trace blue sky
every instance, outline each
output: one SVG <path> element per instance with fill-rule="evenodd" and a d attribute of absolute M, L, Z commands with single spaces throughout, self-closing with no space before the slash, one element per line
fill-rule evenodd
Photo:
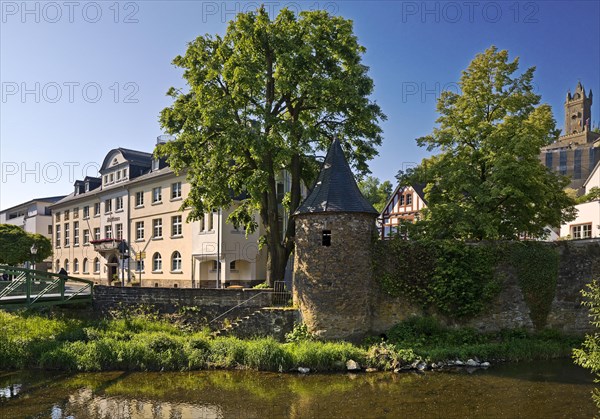
<path fill-rule="evenodd" d="M 188 1 L 154 1 L 40 2 L 2 1 L 0 27 L 0 80 L 2 84 L 0 103 L 0 208 L 6 208 L 36 197 L 71 193 L 74 179 L 94 174 L 105 155 L 111 148 L 122 147 L 151 151 L 161 130 L 158 121 L 158 113 L 171 102 L 164 94 L 170 86 L 185 87 L 180 71 L 171 65 L 172 58 L 185 52 L 187 42 L 204 33 L 224 33 L 227 23 L 237 12 L 257 9 L 258 2 Z M 321 8 L 353 20 L 359 40 L 367 49 L 364 59 L 375 82 L 374 98 L 389 118 L 384 124 L 384 141 L 378 157 L 369 163 L 373 174 L 381 179 L 393 180 L 398 170 L 419 162 L 428 153 L 416 145 L 415 138 L 430 133 L 435 124 L 436 97 L 443 88 L 454 89 L 462 71 L 476 54 L 493 45 L 521 58 L 521 69 L 536 65 L 535 85 L 544 102 L 552 105 L 558 128 L 563 126 L 563 104 L 567 90 L 573 90 L 579 80 L 598 97 L 592 108 L 592 124 L 600 123 L 600 2 L 594 1 L 462 1 L 451 2 L 391 1 L 301 1 L 263 2 L 273 13 L 286 6 L 294 10 Z"/>

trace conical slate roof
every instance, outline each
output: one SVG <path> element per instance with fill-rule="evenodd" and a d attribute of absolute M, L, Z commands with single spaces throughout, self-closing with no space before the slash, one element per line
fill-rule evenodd
<path fill-rule="evenodd" d="M 325 212 L 336 213 L 365 213 L 378 215 L 378 211 L 364 198 L 357 185 L 353 174 L 343 152 L 338 140 L 335 138 L 331 145 L 324 162 L 317 180 L 311 192 L 296 211 L 294 215 L 313 213 L 321 213 Z"/>

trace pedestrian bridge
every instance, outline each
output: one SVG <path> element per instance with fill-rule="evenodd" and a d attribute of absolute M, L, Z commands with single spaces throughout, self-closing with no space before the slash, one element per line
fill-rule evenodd
<path fill-rule="evenodd" d="M 87 302 L 92 302 L 93 281 L 53 273 L 10 266 L 0 265 L 0 309 L 46 306 Z"/>

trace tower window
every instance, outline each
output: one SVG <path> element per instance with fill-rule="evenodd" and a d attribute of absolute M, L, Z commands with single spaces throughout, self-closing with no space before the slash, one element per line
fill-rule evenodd
<path fill-rule="evenodd" d="M 323 230 L 322 233 L 322 245 L 327 247 L 331 246 L 331 230 Z"/>

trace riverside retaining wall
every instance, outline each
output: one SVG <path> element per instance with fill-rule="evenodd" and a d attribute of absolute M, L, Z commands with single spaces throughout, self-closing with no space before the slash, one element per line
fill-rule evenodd
<path fill-rule="evenodd" d="M 600 278 L 600 240 L 580 240 L 578 241 L 564 241 L 547 244 L 556 247 L 559 254 L 559 268 L 555 295 L 546 323 L 547 328 L 557 329 L 567 333 L 580 334 L 591 331 L 587 308 L 581 305 L 583 298 L 580 291 L 594 278 Z M 499 294 L 481 316 L 459 322 L 453 322 L 440 318 L 447 323 L 473 327 L 483 331 L 494 331 L 502 329 L 519 328 L 523 327 L 532 330 L 534 326 L 530 317 L 530 312 L 518 282 L 515 270 L 509 266 L 504 269 L 504 280 Z M 371 329 L 374 334 L 384 332 L 399 322 L 411 316 L 425 314 L 421 308 L 402 297 L 394 298 L 384 292 L 374 278 L 371 295 Z"/>

